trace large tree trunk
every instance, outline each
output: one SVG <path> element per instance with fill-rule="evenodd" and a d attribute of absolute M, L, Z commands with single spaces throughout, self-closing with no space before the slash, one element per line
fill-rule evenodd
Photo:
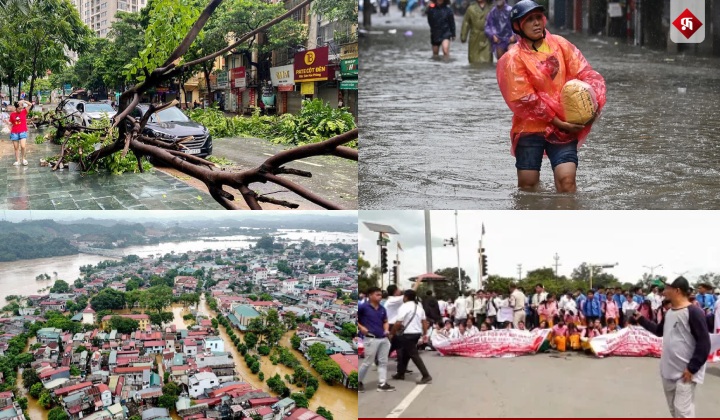
<path fill-rule="evenodd" d="M 22 82 L 18 82 L 18 88 L 17 97 L 17 101 L 20 101 L 21 99 Z"/>
<path fill-rule="evenodd" d="M 31 76 L 30 89 L 28 94 L 28 98 L 30 102 L 32 102 L 34 86 L 34 83 L 37 77 L 37 72 L 36 68 L 37 64 L 37 58 L 39 53 L 39 45 L 38 45 L 35 50 L 32 63 L 32 71 Z"/>
<path fill-rule="evenodd" d="M 206 63 L 203 63 L 202 66 L 206 81 L 207 91 L 206 99 L 208 100 L 211 105 L 213 101 L 212 94 L 213 92 L 211 88 L 210 75 L 210 71 Z"/>

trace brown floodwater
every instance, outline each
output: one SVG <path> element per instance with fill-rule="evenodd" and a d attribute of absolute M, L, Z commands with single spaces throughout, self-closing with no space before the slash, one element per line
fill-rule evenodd
<path fill-rule="evenodd" d="M 16 384 L 19 391 L 19 396 L 25 396 L 28 401 L 28 407 L 27 412 L 31 420 L 37 420 L 46 418 L 46 411 L 38 404 L 38 400 L 34 398 L 28 394 L 28 390 L 25 389 L 22 376 L 23 369 L 19 369 Z M 36 340 L 36 337 L 31 337 L 28 342 L 28 344 L 25 349 L 26 353 L 31 345 L 35 344 Z"/>
<path fill-rule="evenodd" d="M 321 406 L 329 410 L 337 420 L 354 420 L 358 418 L 358 395 L 356 391 L 350 390 L 340 385 L 330 386 L 320 379 L 320 386 L 310 402 L 310 409 L 314 410 Z M 246 365 L 242 356 L 233 345 L 224 328 L 219 328 L 221 337 L 226 341 L 226 349 L 232 353 L 239 374 L 249 383 L 256 387 L 269 392 L 269 388 L 265 382 L 260 382 L 257 375 L 253 374 Z M 264 374 L 266 379 L 278 373 L 284 380 L 286 374 L 292 375 L 294 371 L 280 364 L 273 366 L 268 357 L 261 357 L 261 370 Z M 199 313 L 213 317 L 217 315 L 210 310 L 203 295 L 200 302 Z M 303 367 L 317 375 L 304 357 L 297 352 L 293 352 L 303 366 Z M 281 341 L 282 345 L 292 349 L 290 341 L 294 332 L 287 332 Z M 291 384 L 286 384 L 294 392 L 300 389 Z"/>

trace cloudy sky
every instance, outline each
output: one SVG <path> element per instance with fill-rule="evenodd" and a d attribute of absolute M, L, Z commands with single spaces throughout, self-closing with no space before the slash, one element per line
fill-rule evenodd
<path fill-rule="evenodd" d="M 622 281 L 635 282 L 650 270 L 642 266 L 664 265 L 654 273 L 673 278 L 682 273 L 692 281 L 699 275 L 708 272 L 720 272 L 720 216 L 712 212 L 686 211 L 591 211 L 573 212 L 551 211 L 459 211 L 458 216 L 461 267 L 468 272 L 472 280 L 471 287 L 476 288 L 479 270 L 477 253 L 483 222 L 486 232 L 483 241 L 490 273 L 510 277 L 518 277 L 518 264 L 522 264 L 523 277 L 528 270 L 553 266 L 555 252 L 560 256 L 558 274 L 568 275 L 583 262 L 595 264 L 619 264 L 606 271 L 615 275 Z M 361 222 L 373 222 L 393 226 L 400 234 L 391 236 L 389 255 L 395 256 L 396 242 L 400 242 L 404 252 L 400 252 L 401 267 L 400 278 L 403 279 L 426 272 L 424 211 L 360 211 L 360 235 L 359 248 L 374 265 L 378 265 L 377 233 L 372 232 Z M 453 211 L 431 211 L 431 222 L 433 261 L 433 270 L 457 266 L 456 250 L 452 247 L 443 247 L 444 240 L 455 236 L 455 217 Z"/>

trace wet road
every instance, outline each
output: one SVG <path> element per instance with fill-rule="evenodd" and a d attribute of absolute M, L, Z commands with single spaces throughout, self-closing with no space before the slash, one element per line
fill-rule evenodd
<path fill-rule="evenodd" d="M 516 187 L 515 159 L 510 155 L 509 135 L 511 115 L 498 90 L 494 65 L 472 66 L 467 62 L 467 44 L 452 43 L 450 60 L 432 60 L 426 19 L 419 14 L 403 19 L 394 7 L 389 17 L 373 16 L 373 33 L 361 39 L 360 112 L 361 141 L 360 180 L 361 208 L 500 209 L 695 209 L 720 208 L 720 59 L 682 56 L 619 44 L 612 38 L 600 38 L 559 32 L 581 49 L 592 66 L 605 77 L 608 89 L 607 105 L 579 155 L 578 194 L 558 195 L 554 190 L 550 165 L 546 158 L 541 173 L 542 189 L 535 193 L 519 193 Z M 677 87 L 685 87 L 688 93 L 680 94 Z M 459 32 L 462 21 L 458 17 L 456 24 Z"/>

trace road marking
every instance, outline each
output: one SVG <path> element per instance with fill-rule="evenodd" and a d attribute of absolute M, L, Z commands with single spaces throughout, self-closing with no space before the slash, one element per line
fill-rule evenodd
<path fill-rule="evenodd" d="M 302 160 L 295 160 L 292 162 L 297 162 L 302 163 L 313 166 L 319 167 L 323 167 L 323 165 L 313 163 L 304 161 Z M 273 154 L 263 153 L 263 155 L 268 156 L 274 156 Z"/>
<path fill-rule="evenodd" d="M 400 403 L 400 404 L 393 409 L 390 414 L 385 417 L 387 418 L 399 418 L 402 414 L 427 386 L 428 385 L 417 385 Z"/>

